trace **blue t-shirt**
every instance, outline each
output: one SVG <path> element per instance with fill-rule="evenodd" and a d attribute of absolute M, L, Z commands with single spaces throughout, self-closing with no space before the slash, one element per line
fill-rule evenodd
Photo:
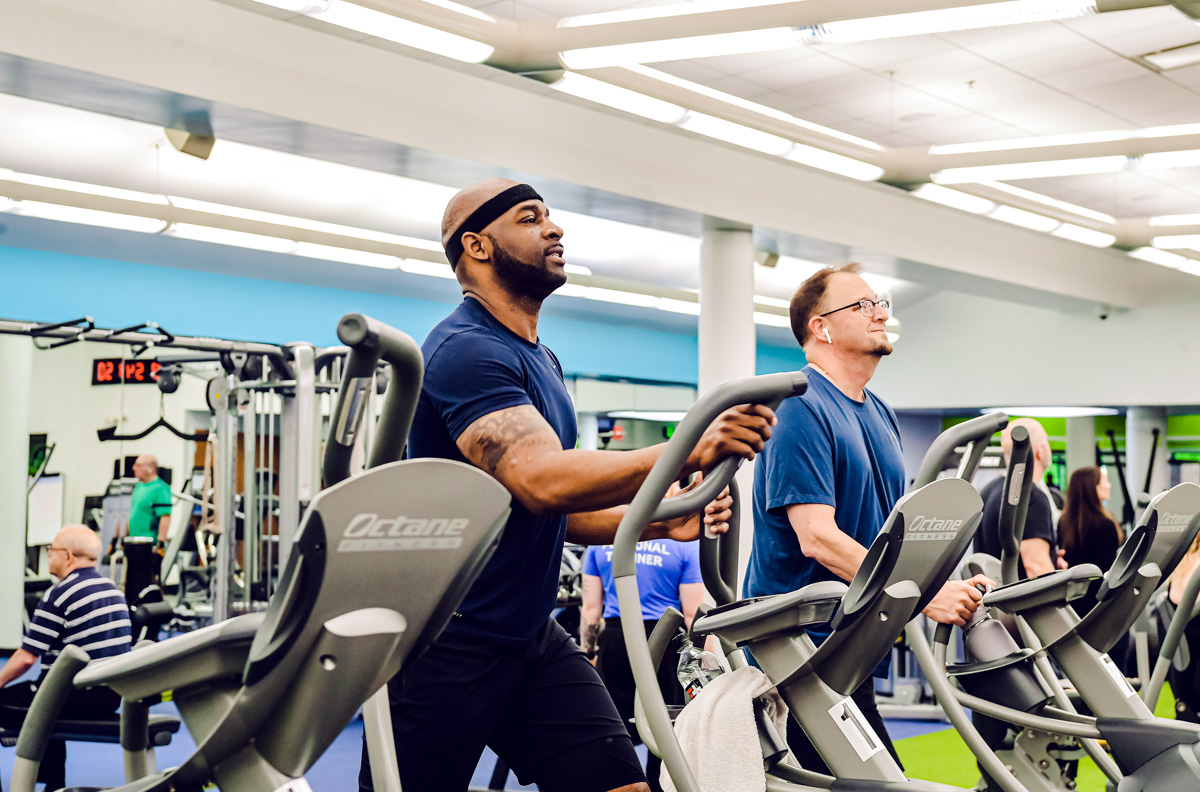
<path fill-rule="evenodd" d="M 424 381 L 409 440 L 409 458 L 433 457 L 468 462 L 454 443 L 475 420 L 502 409 L 532 404 L 554 429 L 565 449 L 576 447 L 576 417 L 557 358 L 547 347 L 521 338 L 495 319 L 479 301 L 466 297 L 454 312 L 433 329 L 422 347 L 425 364 Z M 499 643 L 516 644 L 530 640 L 545 623 L 556 604 L 560 562 L 566 527 L 566 515 L 534 515 L 514 498 L 512 512 L 495 553 L 470 590 L 445 631 Z"/>
<path fill-rule="evenodd" d="M 755 528 L 753 546 L 744 586 L 744 596 L 762 596 L 794 591 L 814 582 L 841 579 L 831 571 L 802 553 L 798 538 L 786 515 L 786 507 L 795 504 L 822 504 L 834 506 L 837 527 L 865 547 L 871 543 L 904 490 L 905 474 L 896 415 L 883 401 L 867 390 L 862 404 L 848 397 L 814 369 L 807 367 L 808 391 L 800 397 L 785 400 L 777 410 L 778 423 L 755 466 L 753 496 Z M 812 629 L 815 640 L 828 634 Z"/>
<path fill-rule="evenodd" d="M 636 547 L 635 564 L 643 620 L 658 620 L 668 607 L 680 608 L 679 585 L 702 582 L 699 560 L 699 543 L 662 539 L 639 542 Z M 604 590 L 604 618 L 618 617 L 620 612 L 612 568 L 612 545 L 589 547 L 583 565 L 583 573 L 601 578 Z"/>

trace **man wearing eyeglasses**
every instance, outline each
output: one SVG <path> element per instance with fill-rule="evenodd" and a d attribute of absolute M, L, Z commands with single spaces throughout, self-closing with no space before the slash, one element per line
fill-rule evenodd
<path fill-rule="evenodd" d="M 61 581 L 48 590 L 37 607 L 29 629 L 22 643 L 0 671 L 0 722 L 6 728 L 18 728 L 41 680 L 66 645 L 79 646 L 92 660 L 127 653 L 131 645 L 130 615 L 124 596 L 110 580 L 94 568 L 101 551 L 101 542 L 94 531 L 82 525 L 69 525 L 60 530 L 48 551 L 50 574 Z M 62 710 L 62 719 L 112 716 L 120 702 L 120 697 L 110 689 L 74 690 Z M 40 766 L 38 781 L 53 791 L 65 787 L 66 744 L 55 739 L 49 743 Z M 41 673 L 38 682 L 11 683 L 25 674 L 41 657 Z"/>
<path fill-rule="evenodd" d="M 904 488 L 905 474 L 897 418 L 889 406 L 866 388 L 882 358 L 894 351 L 885 328 L 891 305 L 888 297 L 877 295 L 860 275 L 858 264 L 819 270 L 800 286 L 790 304 L 791 327 L 807 358 L 808 390 L 802 397 L 785 400 L 777 410 L 778 424 L 755 468 L 753 501 L 755 534 L 743 595 L 760 596 L 790 592 L 819 581 L 851 580 Z M 968 582 L 949 582 L 923 612 L 935 621 L 962 625 L 977 608 L 982 595 Z M 899 762 L 875 704 L 873 679 L 869 679 L 851 696 L 893 756 Z M 803 768 L 828 773 L 828 768 L 800 729 L 788 729 L 788 743 Z M 818 644 L 828 635 L 828 630 L 815 629 L 808 632 Z M 886 673 L 886 661 L 876 673 Z"/>

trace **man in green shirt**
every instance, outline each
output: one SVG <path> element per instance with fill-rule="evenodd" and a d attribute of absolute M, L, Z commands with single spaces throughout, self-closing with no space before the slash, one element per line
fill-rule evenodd
<path fill-rule="evenodd" d="M 133 537 L 148 537 L 156 539 L 158 548 L 164 548 L 169 528 L 172 503 L 170 487 L 158 477 L 158 460 L 154 455 L 145 454 L 138 456 L 133 466 L 134 474 L 139 483 L 135 486 L 132 493 L 127 535 Z"/>

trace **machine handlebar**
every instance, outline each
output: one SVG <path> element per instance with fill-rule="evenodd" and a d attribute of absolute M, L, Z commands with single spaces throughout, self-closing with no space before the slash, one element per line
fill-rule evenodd
<path fill-rule="evenodd" d="M 1018 582 L 1018 561 L 1020 557 L 1020 545 L 1023 535 L 1033 481 L 1033 460 L 1032 447 L 1028 431 L 1023 427 L 1018 426 L 1012 432 L 1012 451 L 1006 476 L 999 520 L 1000 539 L 1002 548 L 1001 565 L 1001 585 Z"/>
<path fill-rule="evenodd" d="M 350 350 L 344 369 L 343 379 L 332 418 L 324 461 L 324 478 L 327 486 L 349 478 L 351 457 L 368 399 L 369 389 L 375 386 L 375 369 L 380 360 L 390 364 L 392 372 L 368 466 L 373 467 L 400 459 L 405 447 L 420 393 L 423 374 L 423 357 L 420 347 L 406 333 L 362 314 L 352 313 L 343 317 L 338 324 L 337 336 Z"/>

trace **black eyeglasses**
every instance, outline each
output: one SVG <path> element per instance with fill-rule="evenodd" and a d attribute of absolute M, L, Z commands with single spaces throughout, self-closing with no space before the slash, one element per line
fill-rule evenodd
<path fill-rule="evenodd" d="M 841 307 L 819 315 L 819 317 L 825 317 L 843 310 L 858 306 L 862 314 L 868 318 L 873 317 L 877 306 L 881 307 L 890 314 L 891 304 L 891 300 L 885 297 L 881 298 L 873 299 L 862 299 Z"/>

